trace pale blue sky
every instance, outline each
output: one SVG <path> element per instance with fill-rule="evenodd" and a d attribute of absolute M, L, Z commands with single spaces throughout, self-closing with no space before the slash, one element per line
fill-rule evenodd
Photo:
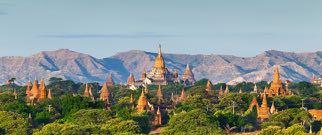
<path fill-rule="evenodd" d="M 107 0 L 0 0 L 0 56 L 17 55 L 27 56 L 43 50 L 53 50 L 65 48 L 85 53 L 101 58 L 110 56 L 116 53 L 135 49 L 136 50 L 156 51 L 158 42 L 162 44 L 164 52 L 171 53 L 204 54 L 227 54 L 239 56 L 253 56 L 266 50 L 273 49 L 285 51 L 305 52 L 322 50 L 322 0 L 211 0 L 207 1 L 199 0 L 117 0 L 113 1 Z"/>

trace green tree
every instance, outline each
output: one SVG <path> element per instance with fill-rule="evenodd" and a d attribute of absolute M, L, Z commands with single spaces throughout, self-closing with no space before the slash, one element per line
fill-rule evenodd
<path fill-rule="evenodd" d="M 18 134 L 27 135 L 28 131 L 28 127 L 29 125 L 27 119 L 23 117 L 19 114 L 11 112 L 4 111 L 0 111 L 0 130 L 1 128 L 0 132 L 3 132 L 5 134 Z"/>
<path fill-rule="evenodd" d="M 39 130 L 34 132 L 33 135 L 78 135 L 97 134 L 108 134 L 108 131 L 105 131 L 101 130 L 99 126 L 93 125 L 80 125 L 69 123 L 59 124 L 61 123 L 51 123 L 46 125 Z"/>
<path fill-rule="evenodd" d="M 194 110 L 187 112 L 182 112 L 178 114 L 173 116 L 170 120 L 167 126 L 162 130 L 161 134 L 192 134 L 196 135 L 213 134 L 224 134 L 224 133 L 218 126 L 218 122 L 214 121 L 212 117 L 208 115 L 203 111 L 199 109 L 200 110 Z"/>
<path fill-rule="evenodd" d="M 117 118 L 110 120 L 105 123 L 107 124 L 104 124 L 100 127 L 104 130 L 108 131 L 112 134 L 138 134 L 142 133 L 142 131 L 138 123 L 132 120 L 122 120 L 118 118 Z"/>

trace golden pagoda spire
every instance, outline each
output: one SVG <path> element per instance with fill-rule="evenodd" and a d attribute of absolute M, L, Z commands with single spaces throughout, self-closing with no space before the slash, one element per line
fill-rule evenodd
<path fill-rule="evenodd" d="M 49 89 L 48 92 L 47 98 L 50 99 L 52 99 L 52 96 L 51 89 Z"/>
<path fill-rule="evenodd" d="M 109 99 L 110 93 L 107 87 L 107 84 L 105 83 L 103 83 L 103 85 L 101 89 L 100 98 L 100 100 L 104 101 L 109 102 Z"/>
<path fill-rule="evenodd" d="M 40 83 L 39 90 L 40 92 L 38 100 L 40 100 L 41 101 L 46 99 L 47 97 L 47 93 L 45 83 L 43 79 L 42 78 Z"/>
<path fill-rule="evenodd" d="M 262 101 L 262 106 L 261 104 L 262 109 L 264 106 L 265 108 L 268 107 L 267 103 L 267 99 L 266 94 L 263 94 Z"/>
<path fill-rule="evenodd" d="M 36 80 L 34 80 L 31 91 L 31 94 L 33 99 L 37 99 L 39 95 L 38 81 Z"/>
<path fill-rule="evenodd" d="M 179 101 L 184 101 L 186 99 L 185 90 L 186 89 L 182 88 L 181 94 L 179 98 L 181 100 Z"/>
<path fill-rule="evenodd" d="M 138 104 L 137 107 L 138 112 L 141 112 L 147 109 L 147 105 L 148 103 L 143 90 L 142 90 L 141 94 L 138 100 Z"/>
<path fill-rule="evenodd" d="M 189 64 L 187 64 L 185 69 L 183 75 L 192 76 L 193 77 L 194 76 L 190 68 Z"/>
<path fill-rule="evenodd" d="M 159 106 L 163 100 L 163 96 L 161 86 L 160 84 L 157 91 L 158 102 Z"/>
<path fill-rule="evenodd" d="M 273 78 L 273 82 L 278 82 L 280 79 L 279 69 L 278 66 L 275 66 Z"/>
<path fill-rule="evenodd" d="M 158 54 L 156 58 L 155 59 L 154 68 L 158 68 L 165 69 L 165 64 L 162 54 L 161 49 L 161 45 L 159 45 L 158 50 Z"/>

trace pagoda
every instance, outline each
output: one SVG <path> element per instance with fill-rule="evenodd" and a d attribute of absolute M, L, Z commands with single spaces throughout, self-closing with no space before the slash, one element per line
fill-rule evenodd
<path fill-rule="evenodd" d="M 148 108 L 148 103 L 143 90 L 142 90 L 141 94 L 138 100 L 137 111 L 140 112 L 146 111 Z"/>
<path fill-rule="evenodd" d="M 141 82 L 148 82 L 153 85 L 166 85 L 170 83 L 174 83 L 173 82 L 178 79 L 174 77 L 174 74 L 169 71 L 166 67 L 165 63 L 161 50 L 161 45 L 159 45 L 158 52 L 158 53 L 155 59 L 154 64 L 154 65 L 151 70 L 148 74 L 146 74 L 145 80 L 141 80 L 143 81 Z M 151 81 L 147 81 L 146 79 L 150 80 Z M 142 77 L 143 78 L 143 74 Z"/>
<path fill-rule="evenodd" d="M 273 79 L 273 80 L 268 90 L 264 91 L 264 93 L 262 94 L 268 95 L 270 97 L 275 96 L 279 96 L 279 95 L 283 96 L 290 95 L 290 91 L 289 93 L 283 86 L 283 84 L 281 80 L 280 79 L 279 69 L 277 65 L 274 70 Z"/>
<path fill-rule="evenodd" d="M 190 68 L 189 64 L 187 64 L 186 69 L 185 69 L 183 74 L 182 77 L 182 78 L 184 85 L 189 86 L 194 85 L 194 84 L 196 81 L 194 77 L 194 75 L 191 69 Z"/>
<path fill-rule="evenodd" d="M 276 112 L 276 110 L 274 104 L 275 103 L 273 103 L 271 108 L 269 108 L 267 104 L 267 100 L 266 95 L 263 95 L 262 99 L 262 103 L 261 106 L 259 106 L 257 101 L 256 97 L 254 97 L 249 106 L 248 110 L 254 109 L 252 108 L 255 106 L 257 110 L 257 116 L 258 120 L 263 121 L 268 119 L 270 115 Z"/>
<path fill-rule="evenodd" d="M 42 101 L 46 99 L 47 97 L 47 92 L 44 80 L 42 79 L 40 83 L 39 90 L 39 95 L 38 100 Z"/>
<path fill-rule="evenodd" d="M 130 86 L 135 85 L 135 79 L 133 74 L 131 73 L 128 78 L 127 81 L 127 86 Z"/>
<path fill-rule="evenodd" d="M 101 89 L 100 96 L 100 100 L 105 102 L 109 102 L 109 99 L 110 93 L 107 87 L 107 84 L 105 83 L 103 83 L 103 85 Z"/>

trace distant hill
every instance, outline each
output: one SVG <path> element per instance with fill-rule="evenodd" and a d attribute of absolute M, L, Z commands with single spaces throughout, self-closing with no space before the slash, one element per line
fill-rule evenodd
<path fill-rule="evenodd" d="M 60 77 L 66 79 L 70 79 L 79 82 L 91 82 L 93 81 L 102 82 L 106 80 L 108 74 L 112 73 L 115 80 L 119 82 L 125 82 L 127 77 L 132 72 L 137 80 L 146 67 L 148 71 L 152 66 L 156 53 L 141 51 L 132 51 L 119 53 L 111 57 L 100 59 L 93 57 L 89 55 L 76 52 L 66 49 L 60 49 L 62 50 L 41 52 L 37 54 L 27 57 L 14 56 L 0 57 L 0 82 L 4 82 L 12 77 L 16 77 L 19 85 L 35 78 L 41 78 L 48 79 L 51 77 Z M 322 51 L 306 53 L 300 53 L 284 52 L 271 50 L 258 55 L 254 57 L 239 57 L 228 55 L 198 55 L 176 54 L 164 54 L 166 65 L 172 71 L 177 70 L 181 75 L 187 63 L 189 63 L 195 75 L 196 79 L 206 78 L 210 79 L 214 82 L 227 82 L 231 83 L 243 81 L 249 81 L 254 82 L 264 80 L 269 81 L 272 79 L 273 65 L 280 65 L 280 72 L 283 80 L 287 79 L 291 81 L 309 81 L 313 74 L 318 75 L 322 75 Z"/>

